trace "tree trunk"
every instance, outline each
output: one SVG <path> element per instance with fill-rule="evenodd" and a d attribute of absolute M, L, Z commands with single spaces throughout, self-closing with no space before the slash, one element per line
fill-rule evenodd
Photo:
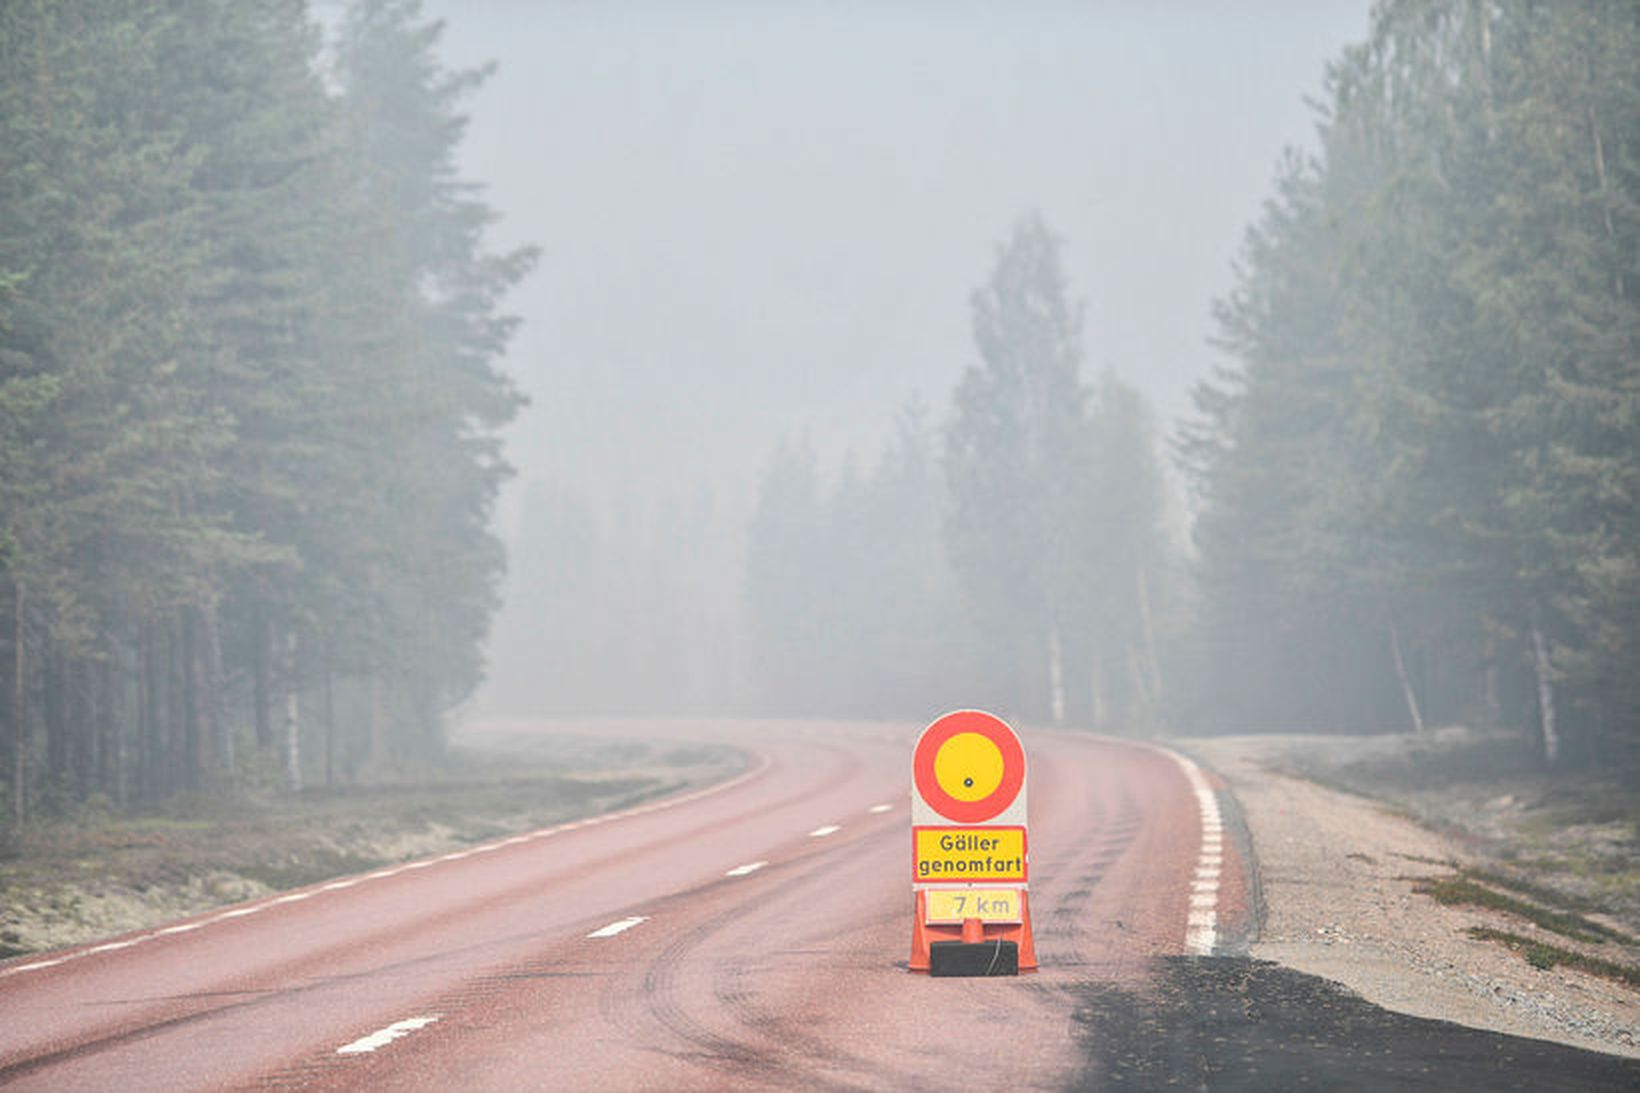
<path fill-rule="evenodd" d="M 385 698 L 383 684 L 379 670 L 373 668 L 369 677 L 369 772 L 371 777 L 375 777 L 385 763 L 386 755 L 386 732 L 384 702 Z"/>
<path fill-rule="evenodd" d="M 1612 205 L 1608 195 L 1606 160 L 1602 136 L 1592 104 L 1588 104 L 1586 109 L 1593 145 L 1594 161 L 1601 200 L 1604 224 L 1608 238 L 1615 244 L 1618 239 L 1612 212 Z M 1626 299 L 1626 282 L 1620 267 L 1615 275 L 1614 287 L 1619 298 Z"/>
<path fill-rule="evenodd" d="M 151 749 L 153 729 L 153 662 L 151 629 L 145 620 L 138 625 L 135 658 L 136 686 L 136 727 L 134 776 L 135 780 L 134 795 L 136 800 L 143 800 L 149 795 L 152 772 L 152 760 Z"/>
<path fill-rule="evenodd" d="M 270 704 L 270 692 L 271 622 L 267 619 L 263 608 L 259 604 L 254 610 L 252 619 L 253 711 L 256 745 L 259 752 L 269 752 L 274 746 Z"/>
<path fill-rule="evenodd" d="M 64 698 L 66 689 L 63 677 L 64 664 L 61 651 L 57 643 L 48 639 L 41 657 L 42 677 L 41 711 L 45 741 L 47 785 L 54 796 L 69 780 L 69 742 L 65 726 Z"/>
<path fill-rule="evenodd" d="M 1551 669 L 1546 640 L 1540 628 L 1534 625 L 1531 632 L 1544 757 L 1546 764 L 1551 767 L 1557 764 L 1560 748 L 1560 742 L 1556 722 Z"/>
<path fill-rule="evenodd" d="M 1050 630 L 1048 637 L 1048 668 L 1050 711 L 1052 722 L 1055 726 L 1063 725 L 1065 718 L 1065 691 L 1063 677 L 1063 655 L 1060 636 L 1057 626 Z"/>
<path fill-rule="evenodd" d="M 298 638 L 294 631 L 286 635 L 284 654 L 284 670 L 282 674 L 285 694 L 284 742 L 286 782 L 288 791 L 298 793 L 302 788 L 300 748 L 300 691 L 298 677 Z"/>
<path fill-rule="evenodd" d="M 162 754 L 164 761 L 161 795 L 168 795 L 181 789 L 193 787 L 194 779 L 190 772 L 193 758 L 189 736 L 189 692 L 187 684 L 188 670 L 182 623 L 177 617 L 168 617 L 165 623 L 165 644 L 161 695 L 162 701 Z"/>
<path fill-rule="evenodd" d="M 131 765 L 132 756 L 131 737 L 134 721 L 131 708 L 133 678 L 136 674 L 131 644 L 114 637 L 111 641 L 110 656 L 106 669 L 109 700 L 108 716 L 113 764 L 111 790 L 116 804 L 123 810 L 130 804 L 132 776 Z"/>
<path fill-rule="evenodd" d="M 85 794 L 103 794 L 112 799 L 112 776 L 113 754 L 111 724 L 111 698 L 108 686 L 108 667 L 111 661 L 111 648 L 102 659 L 87 659 L 82 664 L 82 714 L 84 718 L 85 760 L 84 790 Z"/>
<path fill-rule="evenodd" d="M 186 786 L 190 791 L 204 788 L 211 766 L 209 754 L 211 743 L 202 680 L 200 645 L 196 616 L 193 609 L 182 610 L 181 627 L 182 711 Z"/>
<path fill-rule="evenodd" d="M 1148 578 L 1144 567 L 1140 566 L 1137 571 L 1138 602 L 1143 641 L 1144 671 L 1142 675 L 1144 682 L 1144 699 L 1148 712 L 1150 731 L 1155 732 L 1158 727 L 1162 693 L 1162 683 L 1157 653 L 1152 614 L 1148 591 Z"/>
<path fill-rule="evenodd" d="M 223 692 L 223 662 L 217 604 L 211 601 L 201 608 L 204 666 L 203 676 L 205 707 L 207 715 L 206 727 L 211 735 L 213 772 L 216 777 L 225 781 L 230 790 L 237 787 L 236 749 L 231 719 L 227 717 Z"/>
<path fill-rule="evenodd" d="M 1502 720 L 1502 707 L 1499 687 L 1500 675 L 1498 661 L 1498 651 L 1496 638 L 1487 636 L 1483 650 L 1483 663 L 1480 682 L 1480 700 L 1484 727 L 1491 728 L 1498 726 Z"/>
<path fill-rule="evenodd" d="M 325 784 L 327 788 L 334 786 L 335 738 L 334 671 L 329 659 L 327 641 L 323 669 L 323 680 L 324 756 Z"/>
<path fill-rule="evenodd" d="M 1394 666 L 1415 731 L 1420 735 L 1425 732 L 1425 725 L 1416 694 L 1405 665 L 1399 633 L 1392 614 L 1386 610 L 1391 651 Z"/>
<path fill-rule="evenodd" d="M 1130 698 L 1126 715 L 1132 730 L 1147 736 L 1153 735 L 1156 720 L 1153 694 L 1145 669 L 1146 653 L 1139 647 L 1130 645 L 1126 659 L 1130 684 Z"/>
<path fill-rule="evenodd" d="M 142 623 L 139 636 L 139 717 L 138 798 L 144 800 L 155 800 L 161 796 L 167 772 L 167 760 L 163 746 L 165 738 L 165 715 L 164 708 L 165 680 L 155 622 L 150 618 Z"/>
<path fill-rule="evenodd" d="M 14 608 L 13 625 L 14 651 L 12 709 L 13 748 L 12 793 L 13 817 L 20 826 L 27 818 L 26 795 L 28 742 L 27 721 L 28 712 L 26 687 L 27 677 L 25 618 L 26 609 L 24 586 L 14 578 Z"/>
<path fill-rule="evenodd" d="M 1102 730 L 1108 728 L 1109 699 L 1105 685 L 1105 675 L 1102 658 L 1096 654 L 1091 660 L 1089 668 L 1090 708 L 1091 723 L 1094 728 Z"/>

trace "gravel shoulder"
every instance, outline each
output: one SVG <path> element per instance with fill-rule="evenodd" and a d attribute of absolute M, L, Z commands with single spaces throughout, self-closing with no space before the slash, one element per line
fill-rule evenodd
<path fill-rule="evenodd" d="M 1588 917 L 1619 936 L 1571 941 L 1503 909 L 1439 903 L 1422 888 L 1467 869 L 1522 871 L 1519 845 L 1533 829 L 1529 815 L 1513 828 L 1496 813 L 1523 815 L 1520 790 L 1492 783 L 1410 785 L 1407 779 L 1386 778 L 1373 798 L 1322 783 L 1351 759 L 1357 774 L 1387 750 L 1407 747 L 1393 738 L 1257 736 L 1190 739 L 1172 742 L 1206 763 L 1227 781 L 1240 805 L 1252 842 L 1262 893 L 1262 923 L 1250 955 L 1343 984 L 1374 1004 L 1397 1012 L 1631 1057 L 1640 1057 L 1640 993 L 1632 986 L 1561 964 L 1540 969 L 1507 945 L 1470 935 L 1476 926 L 1530 938 L 1633 969 L 1640 957 L 1623 898 L 1589 904 Z M 1541 865 L 1533 879 L 1547 891 L 1564 878 Z M 1619 839 L 1614 853 L 1632 856 L 1632 844 Z M 1490 810 L 1473 799 L 1509 802 Z"/>

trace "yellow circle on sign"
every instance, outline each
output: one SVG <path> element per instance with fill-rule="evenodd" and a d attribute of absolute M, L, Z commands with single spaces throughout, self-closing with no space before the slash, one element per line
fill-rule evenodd
<path fill-rule="evenodd" d="M 998 746 L 987 736 L 976 732 L 962 732 L 953 736 L 940 747 L 934 758 L 934 774 L 939 787 L 951 797 L 961 801 L 976 801 L 990 796 L 1000 785 L 1004 772 L 1004 758 Z"/>

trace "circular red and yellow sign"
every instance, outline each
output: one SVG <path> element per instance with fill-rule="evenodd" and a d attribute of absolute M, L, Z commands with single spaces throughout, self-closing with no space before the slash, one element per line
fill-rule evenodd
<path fill-rule="evenodd" d="M 977 823 L 991 819 L 1006 810 L 1018 796 L 1025 778 L 1024 752 L 1014 731 L 998 717 L 981 711 L 965 710 L 947 714 L 926 728 L 917 743 L 913 761 L 914 784 L 922 799 L 937 813 L 957 823 Z"/>

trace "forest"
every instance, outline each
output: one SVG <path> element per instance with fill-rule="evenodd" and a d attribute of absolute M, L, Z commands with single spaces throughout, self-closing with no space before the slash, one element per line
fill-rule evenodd
<path fill-rule="evenodd" d="M 323 27 L 300 0 L 12 1 L 0 6 L 0 797 L 8 823 L 94 801 L 132 808 L 178 796 L 360 782 L 440 756 L 452 718 L 494 665 L 512 712 L 905 717 L 979 704 L 1015 719 L 1127 733 L 1419 732 L 1450 723 L 1513 731 L 1545 765 L 1640 766 L 1640 6 L 1626 0 L 1377 3 L 1365 38 L 1332 61 L 1313 102 L 1316 144 L 1286 156 L 1214 311 L 1220 368 L 1198 384 L 1182 425 L 1156 419 L 1136 360 L 1107 362 L 1047 215 L 1025 212 L 1002 235 L 967 304 L 974 351 L 943 398 L 900 407 L 882 449 L 832 465 L 796 430 L 736 489 L 674 483 L 647 496 L 590 492 L 569 478 L 530 482 L 504 551 L 494 510 L 509 471 L 501 439 L 525 400 L 501 365 L 516 325 L 503 303 L 538 255 L 486 244 L 496 213 L 458 167 L 464 105 L 489 72 L 443 67 L 437 26 L 413 0 L 351 0 Z M 489 638 L 507 567 L 510 600 Z"/>
<path fill-rule="evenodd" d="M 764 478 L 747 565 L 758 681 L 792 708 L 857 713 L 959 692 L 1023 717 L 1122 731 L 1419 731 L 1445 724 L 1516 728 L 1547 765 L 1640 763 L 1640 159 L 1640 7 L 1622 2 L 1387 3 L 1375 7 L 1369 39 L 1332 62 L 1316 106 L 1319 152 L 1289 155 L 1235 266 L 1235 288 L 1214 310 L 1225 364 L 1194 390 L 1196 413 L 1170 439 L 1189 488 L 1190 531 L 1169 535 L 1169 508 L 1143 400 L 1112 374 L 1090 387 L 1079 375 L 1085 335 L 1041 221 L 1022 221 L 971 305 L 978 364 L 963 377 L 936 437 L 911 418 L 872 474 L 846 470 L 828 494 L 801 443 L 778 451 Z"/>
<path fill-rule="evenodd" d="M 914 715 L 954 696 L 1031 721 L 1153 732 L 1161 716 L 1153 599 L 1166 591 L 1165 494 L 1151 412 L 1141 394 L 1108 370 L 1091 383 L 1083 377 L 1082 319 L 1061 264 L 1060 243 L 1038 214 L 1023 217 L 997 253 L 995 270 L 971 300 L 978 361 L 964 372 L 943 427 L 933 428 L 919 406 L 902 411 L 894 439 L 868 473 L 849 467 L 829 486 L 812 452 L 800 439 L 782 446 L 768 460 L 750 527 L 746 582 L 755 702 L 775 710 Z"/>
<path fill-rule="evenodd" d="M 1437 4 L 1393 2 L 1376 9 L 1370 38 L 1331 64 L 1319 112 L 1320 155 L 1286 162 L 1261 220 L 1249 231 L 1234 292 L 1217 307 L 1218 329 L 1233 365 L 1196 391 L 1199 416 L 1179 446 L 1198 493 L 1196 612 L 1190 674 L 1208 681 L 1189 720 L 1278 728 L 1403 728 L 1455 723 L 1516 726 L 1535 740 L 1543 760 L 1634 765 L 1640 743 L 1640 313 L 1640 7 L 1626 2 Z"/>
<path fill-rule="evenodd" d="M 95 3 L 18 0 L 0 6 L 0 578 L 5 816 L 15 822 L 92 800 L 128 807 L 175 796 L 347 780 L 440 752 L 446 711 L 475 687 L 504 553 L 491 527 L 491 506 L 507 471 L 497 435 L 522 400 L 497 363 L 513 328 L 498 300 L 531 267 L 534 252 L 489 253 L 481 237 L 494 214 L 456 168 L 462 102 L 486 73 L 444 71 L 436 56 L 437 27 L 403 0 L 361 0 L 346 7 L 329 42 L 300 0 L 111 0 Z"/>

